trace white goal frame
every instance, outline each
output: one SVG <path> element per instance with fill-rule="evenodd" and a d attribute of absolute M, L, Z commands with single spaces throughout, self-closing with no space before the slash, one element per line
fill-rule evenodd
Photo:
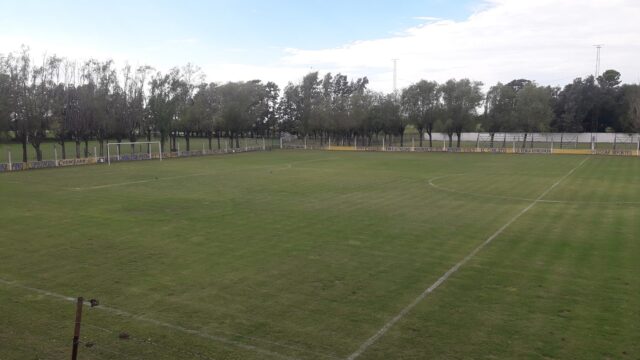
<path fill-rule="evenodd" d="M 111 162 L 110 146 L 116 146 L 117 152 L 117 159 L 120 160 L 120 147 L 117 145 L 157 145 L 159 150 L 159 160 L 161 161 L 163 160 L 162 145 L 160 141 L 154 141 L 150 142 L 117 142 L 107 143 L 107 161 L 110 166 Z M 153 159 L 152 155 L 151 146 L 149 146 L 149 157 L 151 161 Z"/>

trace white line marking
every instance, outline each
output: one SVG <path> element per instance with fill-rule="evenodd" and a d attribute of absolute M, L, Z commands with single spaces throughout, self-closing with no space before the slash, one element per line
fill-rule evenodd
<path fill-rule="evenodd" d="M 247 344 L 220 336 L 214 335 L 177 325 L 134 314 L 112 307 L 101 305 L 95 308 L 96 309 L 140 321 L 167 328 L 206 339 L 215 341 L 247 350 L 253 351 L 264 355 L 268 355 L 277 358 L 290 360 L 296 358 L 288 356 L 252 345 Z M 15 287 L 37 293 L 60 300 L 72 302 L 77 302 L 76 298 L 66 296 L 45 290 L 24 285 L 11 281 L 0 278 L 0 284 Z M 320 353 L 270 341 L 246 336 L 238 334 L 229 334 L 256 341 L 259 341 L 276 346 L 310 354 L 321 356 L 327 358 L 336 359 L 336 357 L 329 355 Z M 88 301 L 84 304 L 90 305 Z"/>
<path fill-rule="evenodd" d="M 396 315 L 379 329 L 375 334 L 368 339 L 353 353 L 346 360 L 352 360 L 357 358 L 361 355 L 372 345 L 379 339 L 387 333 L 389 329 L 393 326 L 431 293 L 435 290 L 460 268 L 497 237 L 513 223 L 532 208 L 550 192 L 564 180 L 572 174 L 590 158 L 587 157 L 547 189 L 537 198 L 526 207 L 519 212 L 464 258 L 452 267 L 435 282 L 425 290 L 416 298 Z"/>
<path fill-rule="evenodd" d="M 452 193 L 480 197 L 502 199 L 522 201 L 532 202 L 535 201 L 540 203 L 561 204 L 593 205 L 640 205 L 640 202 L 626 201 L 591 201 L 569 200 L 549 200 L 515 197 L 503 195 L 486 194 L 464 191 L 448 188 L 434 183 L 438 180 L 456 176 L 462 176 L 467 174 L 451 174 L 428 179 L 429 185 L 434 188 L 440 190 Z"/>

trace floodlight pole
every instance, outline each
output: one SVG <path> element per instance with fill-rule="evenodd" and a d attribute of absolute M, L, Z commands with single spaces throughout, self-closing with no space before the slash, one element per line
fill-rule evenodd
<path fill-rule="evenodd" d="M 83 302 L 83 297 L 78 297 L 77 300 L 76 307 L 75 324 L 73 340 L 72 347 L 72 353 L 71 360 L 77 360 L 78 347 L 80 334 L 81 322 Z"/>

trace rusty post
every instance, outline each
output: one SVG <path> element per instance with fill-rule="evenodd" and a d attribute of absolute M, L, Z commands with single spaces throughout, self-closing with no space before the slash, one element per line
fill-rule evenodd
<path fill-rule="evenodd" d="M 78 346 L 79 345 L 80 331 L 82 313 L 83 301 L 83 297 L 78 297 L 77 300 L 76 309 L 75 324 L 73 340 L 72 355 L 71 360 L 77 360 Z"/>

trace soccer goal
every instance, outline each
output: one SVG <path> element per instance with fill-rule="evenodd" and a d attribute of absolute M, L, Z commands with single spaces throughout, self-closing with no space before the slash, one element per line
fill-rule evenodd
<path fill-rule="evenodd" d="M 154 142 L 125 142 L 107 143 L 107 161 L 110 166 L 112 161 L 150 160 L 156 158 L 162 161 L 162 147 L 160 141 Z"/>

